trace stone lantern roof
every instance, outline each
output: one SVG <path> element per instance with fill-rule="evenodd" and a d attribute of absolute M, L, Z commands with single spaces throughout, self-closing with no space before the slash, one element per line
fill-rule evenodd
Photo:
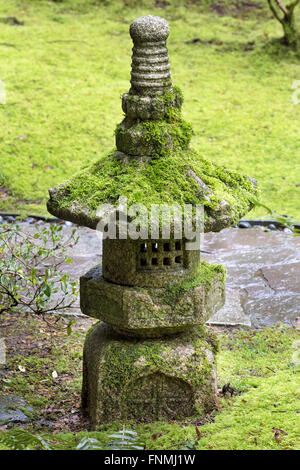
<path fill-rule="evenodd" d="M 168 24 L 164 19 L 149 15 L 133 21 L 130 28 L 130 33 L 134 43 L 132 59 L 131 86 L 129 92 L 123 95 L 122 106 L 125 116 L 115 130 L 116 148 L 87 168 L 79 172 L 72 180 L 49 191 L 48 212 L 60 218 L 95 229 L 103 214 L 97 216 L 97 208 L 103 204 L 117 205 L 120 196 L 128 198 L 128 204 L 142 204 L 150 209 L 151 204 L 189 204 L 196 206 L 203 203 L 205 212 L 205 231 L 218 231 L 235 223 L 252 208 L 257 198 L 256 182 L 251 178 L 241 175 L 235 171 L 226 169 L 205 158 L 189 146 L 193 128 L 182 118 L 181 111 L 183 96 L 178 87 L 172 86 L 166 42 L 169 32 Z"/>

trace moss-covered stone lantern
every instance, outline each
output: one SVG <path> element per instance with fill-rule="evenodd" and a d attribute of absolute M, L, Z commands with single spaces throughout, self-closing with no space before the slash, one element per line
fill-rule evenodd
<path fill-rule="evenodd" d="M 103 237 L 103 265 L 96 266 L 80 279 L 81 305 L 82 313 L 101 320 L 87 335 L 84 352 L 82 404 L 94 425 L 120 419 L 148 420 L 153 419 L 179 419 L 197 414 L 203 415 L 214 407 L 216 390 L 215 357 L 217 349 L 215 337 L 205 329 L 205 321 L 224 304 L 224 268 L 200 260 L 200 248 L 189 250 L 185 229 L 181 237 L 171 225 L 170 236 L 166 237 L 159 222 L 157 236 L 148 235 L 135 237 L 121 236 L 121 216 L 119 210 L 115 237 Z M 233 171 L 227 170 L 205 159 L 189 146 L 192 133 L 191 126 L 181 117 L 182 95 L 180 90 L 172 85 L 166 43 L 169 32 L 168 23 L 160 17 L 146 16 L 131 22 L 130 33 L 134 43 L 130 92 L 123 94 L 122 105 L 125 117 L 116 129 L 116 148 L 73 178 L 69 183 L 50 190 L 49 212 L 58 217 L 95 229 L 118 205 L 120 198 L 127 198 L 128 207 L 140 204 L 150 212 L 152 207 L 189 205 L 193 208 L 204 206 L 204 231 L 218 231 L 235 223 L 252 207 L 256 197 L 255 181 Z M 126 214 L 126 223 L 134 220 L 129 210 Z"/>

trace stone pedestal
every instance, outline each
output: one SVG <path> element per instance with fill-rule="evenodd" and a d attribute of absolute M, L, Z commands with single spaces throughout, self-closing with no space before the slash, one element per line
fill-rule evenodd
<path fill-rule="evenodd" d="M 208 335 L 203 326 L 195 327 L 186 332 L 173 336 L 151 339 L 141 339 L 122 337 L 114 332 L 112 327 L 104 323 L 98 323 L 88 333 L 84 348 L 82 406 L 89 416 L 93 427 L 96 428 L 99 423 L 133 419 L 137 421 L 172 420 L 177 420 L 196 415 L 203 415 L 213 409 L 215 405 L 216 384 L 215 363 L 216 343 L 213 335 Z"/>

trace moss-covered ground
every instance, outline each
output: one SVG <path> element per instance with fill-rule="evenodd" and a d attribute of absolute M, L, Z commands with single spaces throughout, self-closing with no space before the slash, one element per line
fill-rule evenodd
<path fill-rule="evenodd" d="M 1 331 L 7 344 L 7 364 L 0 369 L 2 394 L 22 396 L 33 409 L 27 425 L 17 425 L 42 436 L 57 448 L 67 449 L 74 448 L 85 435 L 96 437 L 105 447 L 111 433 L 124 427 L 137 431 L 139 440 L 147 450 L 184 448 L 189 443 L 201 449 L 299 449 L 299 416 L 300 406 L 299 383 L 299 349 L 299 331 L 279 324 L 276 328 L 267 328 L 262 330 L 238 329 L 214 329 L 221 344 L 218 356 L 218 374 L 219 396 L 215 411 L 204 419 L 194 418 L 185 422 L 162 423 L 158 422 L 141 424 L 120 422 L 101 426 L 98 432 L 88 432 L 88 423 L 79 412 L 82 360 L 82 347 L 86 331 L 92 324 L 91 320 L 79 319 L 70 337 L 61 332 L 51 333 L 42 320 L 21 318 Z M 222 394 L 222 387 L 229 382 L 233 393 Z M 0 435 L 10 429 L 9 423 L 0 427 Z M 3 321 L 10 324 L 12 319 L 8 318 Z"/>
<path fill-rule="evenodd" d="M 183 115 L 194 127 L 193 146 L 208 159 L 257 178 L 262 190 L 262 202 L 273 209 L 300 219 L 299 106 L 292 102 L 293 82 L 300 79 L 300 62 L 297 56 L 275 41 L 282 33 L 279 25 L 271 16 L 264 1 L 251 2 L 191 3 L 185 8 L 181 2 L 129 1 L 64 0 L 61 4 L 44 0 L 8 0 L 0 3 L 0 78 L 6 85 L 6 104 L 0 104 L 0 211 L 46 214 L 47 188 L 63 182 L 73 176 L 80 168 L 94 162 L 112 148 L 115 125 L 122 120 L 120 95 L 129 89 L 131 43 L 128 33 L 129 22 L 139 15 L 151 13 L 166 17 L 171 27 L 169 49 L 174 82 L 183 89 L 185 96 Z M 199 449 L 299 449 L 299 362 L 299 331 L 278 324 L 277 328 L 259 330 L 216 330 L 221 344 L 218 360 L 219 399 L 215 411 L 203 421 L 196 417 L 188 422 L 160 423 L 115 423 L 88 434 L 97 437 L 105 445 L 111 432 L 126 427 L 135 430 L 146 449 L 175 449 L 191 443 Z M 88 424 L 80 412 L 81 364 L 84 336 L 93 321 L 79 320 L 70 337 L 58 332 L 50 332 L 43 321 L 21 318 L 11 324 L 11 318 L 3 319 L 1 331 L 7 346 L 7 365 L 0 366 L 1 394 L 22 396 L 33 409 L 24 428 L 41 435 L 58 448 L 72 449 L 88 431 Z M 222 394 L 222 387 L 230 382 L 234 395 Z M 251 216 L 264 216 L 263 209 L 255 209 Z M 10 425 L 3 423 L 0 432 L 7 432 Z M 18 26 L 9 17 L 25 23 Z M 153 8 L 155 3 L 163 8 Z"/>
<path fill-rule="evenodd" d="M 94 162 L 112 148 L 115 125 L 122 120 L 120 95 L 129 89 L 131 42 L 128 32 L 129 21 L 140 15 L 151 13 L 166 17 L 172 27 L 168 45 L 174 82 L 183 89 L 185 97 L 183 117 L 193 124 L 195 134 L 191 143 L 202 155 L 215 162 L 257 178 L 262 190 L 262 202 L 278 212 L 291 215 L 300 220 L 300 145 L 299 122 L 300 105 L 292 103 L 293 83 L 300 78 L 300 58 L 275 41 L 282 35 L 281 26 L 272 18 L 265 1 L 259 0 L 254 3 L 224 1 L 211 3 L 185 2 L 125 1 L 65 0 L 61 3 L 42 0 L 8 0 L 0 4 L 1 33 L 0 50 L 0 78 L 6 85 L 6 104 L 0 105 L 0 211 L 46 214 L 47 189 L 69 179 L 82 167 Z M 261 207 L 250 213 L 250 217 L 266 215 Z M 17 25 L 7 17 L 14 17 L 24 25 Z"/>

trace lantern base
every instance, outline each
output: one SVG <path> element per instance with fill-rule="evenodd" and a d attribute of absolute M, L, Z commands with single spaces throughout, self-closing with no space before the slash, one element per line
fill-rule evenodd
<path fill-rule="evenodd" d="M 99 424 L 132 419 L 138 422 L 161 420 L 165 421 L 182 419 L 196 415 L 203 416 L 214 408 L 216 391 L 215 356 L 217 349 L 216 338 L 201 325 L 179 335 L 154 339 L 136 339 L 120 336 L 109 325 L 99 322 L 88 332 L 84 348 L 83 371 L 82 407 L 87 413 L 95 430 Z"/>

